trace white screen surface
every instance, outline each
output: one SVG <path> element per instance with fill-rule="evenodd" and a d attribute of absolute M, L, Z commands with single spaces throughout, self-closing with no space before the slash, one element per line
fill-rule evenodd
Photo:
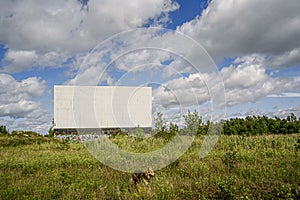
<path fill-rule="evenodd" d="M 134 87 L 112 86 L 64 86 L 54 86 L 54 121 L 55 129 L 64 128 L 113 128 L 140 127 L 152 127 L 152 91 L 151 87 Z"/>

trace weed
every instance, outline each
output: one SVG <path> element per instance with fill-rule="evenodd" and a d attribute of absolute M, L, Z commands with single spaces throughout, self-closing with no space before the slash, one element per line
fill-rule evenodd
<path fill-rule="evenodd" d="M 236 195 L 237 191 L 236 184 L 236 180 L 232 178 L 228 178 L 226 177 L 223 179 L 219 178 L 221 179 L 218 181 L 219 192 L 217 194 L 217 198 L 220 199 L 233 199 Z"/>
<path fill-rule="evenodd" d="M 280 199 L 291 200 L 295 199 L 296 195 L 296 189 L 294 188 L 289 185 L 283 185 L 280 187 L 275 187 L 277 188 L 273 189 L 272 194 L 274 199 Z"/>
<path fill-rule="evenodd" d="M 13 137 L 0 136 L 0 143 L 9 145 L 0 146 L 0 199 L 139 199 L 256 199 L 300 199 L 300 172 L 299 157 L 294 155 L 295 141 L 298 145 L 299 134 L 288 135 L 254 136 L 247 137 L 237 136 L 221 136 L 214 150 L 206 157 L 199 161 L 199 149 L 203 142 L 204 137 L 197 137 L 187 152 L 171 165 L 157 171 L 155 178 L 146 186 L 134 186 L 130 180 L 131 174 L 114 170 L 102 164 L 91 155 L 82 143 L 76 143 L 50 138 L 41 137 L 41 143 L 31 142 L 34 137 L 12 136 Z M 127 150 L 135 152 L 146 152 L 155 150 L 165 145 L 165 139 L 157 137 L 139 138 L 123 135 L 110 138 L 115 144 Z M 16 139 L 16 146 L 11 139 Z"/>
<path fill-rule="evenodd" d="M 58 148 L 62 150 L 68 150 L 70 147 L 70 141 L 67 139 L 61 139 L 60 142 L 60 146 Z"/>
<path fill-rule="evenodd" d="M 299 152 L 300 150 L 300 139 L 299 137 L 297 141 L 294 145 L 296 153 L 297 152 Z"/>
<path fill-rule="evenodd" d="M 241 195 L 240 193 L 240 199 L 243 200 L 249 200 L 250 198 L 248 194 L 249 191 L 248 190 L 245 186 L 242 186 L 239 191 L 240 191 Z"/>
<path fill-rule="evenodd" d="M 229 169 L 229 171 L 230 171 L 234 170 L 235 166 L 238 161 L 237 151 L 235 150 L 228 152 L 223 156 L 222 161 Z"/>

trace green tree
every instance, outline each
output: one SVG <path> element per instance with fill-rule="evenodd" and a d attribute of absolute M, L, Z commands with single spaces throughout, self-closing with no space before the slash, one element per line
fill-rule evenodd
<path fill-rule="evenodd" d="M 251 117 L 252 116 L 247 116 L 245 119 L 245 130 L 246 128 L 245 133 L 247 135 L 256 135 L 257 133 L 257 128 L 255 126 L 255 118 Z"/>
<path fill-rule="evenodd" d="M 8 135 L 9 133 L 6 128 L 6 126 L 0 126 L 0 134 Z"/>
<path fill-rule="evenodd" d="M 49 137 L 53 137 L 54 136 L 54 132 L 52 127 L 50 127 L 48 131 L 48 135 Z"/>
<path fill-rule="evenodd" d="M 256 119 L 255 123 L 258 128 L 257 127 L 258 131 L 257 129 L 258 134 L 266 134 L 270 133 L 269 129 L 268 124 L 269 119 L 265 116 L 261 117 L 260 116 L 256 117 Z"/>
<path fill-rule="evenodd" d="M 48 135 L 45 136 L 47 137 L 54 137 L 54 133 L 53 129 L 55 124 L 54 121 L 54 117 L 52 120 L 52 125 L 49 129 L 48 131 Z"/>
<path fill-rule="evenodd" d="M 298 132 L 297 121 L 297 117 L 293 114 L 295 113 L 291 113 L 288 117 L 287 115 L 287 119 L 286 119 L 288 124 L 287 126 L 288 132 L 289 134 L 293 133 L 297 133 Z"/>
<path fill-rule="evenodd" d="M 166 132 L 167 128 L 167 122 L 162 113 L 161 112 L 157 112 L 156 115 L 156 117 L 154 119 L 154 125 L 156 133 L 157 134 L 162 134 Z"/>
<path fill-rule="evenodd" d="M 188 112 L 185 116 L 184 114 L 185 124 L 185 128 L 188 135 L 195 135 L 200 133 L 201 131 L 202 118 L 201 118 L 196 110 L 193 113 L 189 111 Z"/>
<path fill-rule="evenodd" d="M 177 124 L 170 122 L 169 131 L 168 133 L 169 137 L 172 137 L 176 135 L 177 133 L 178 135 L 179 127 L 178 128 Z"/>

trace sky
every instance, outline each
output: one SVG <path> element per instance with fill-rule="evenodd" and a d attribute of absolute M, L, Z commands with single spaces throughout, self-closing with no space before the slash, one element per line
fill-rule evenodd
<path fill-rule="evenodd" d="M 284 117 L 292 113 L 300 117 L 300 7 L 299 0 L 284 1 L 280 0 L 150 0 L 132 0 L 128 1 L 118 0 L 26 0 L 1 0 L 0 8 L 0 125 L 6 125 L 9 130 L 31 130 L 45 135 L 52 124 L 53 115 L 53 85 L 114 85 L 151 86 L 153 97 L 153 113 L 162 112 L 167 120 L 181 124 L 183 115 L 189 110 L 197 110 L 204 119 L 217 120 L 250 115 L 260 115 Z"/>

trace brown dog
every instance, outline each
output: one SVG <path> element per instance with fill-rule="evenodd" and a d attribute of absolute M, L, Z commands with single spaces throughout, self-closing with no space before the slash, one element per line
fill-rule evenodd
<path fill-rule="evenodd" d="M 151 178 L 154 177 L 154 171 L 150 168 L 148 168 L 147 171 L 143 172 L 144 171 L 136 170 L 132 175 L 132 179 L 134 184 L 136 185 L 139 181 L 143 181 L 146 185 L 149 183 Z"/>

